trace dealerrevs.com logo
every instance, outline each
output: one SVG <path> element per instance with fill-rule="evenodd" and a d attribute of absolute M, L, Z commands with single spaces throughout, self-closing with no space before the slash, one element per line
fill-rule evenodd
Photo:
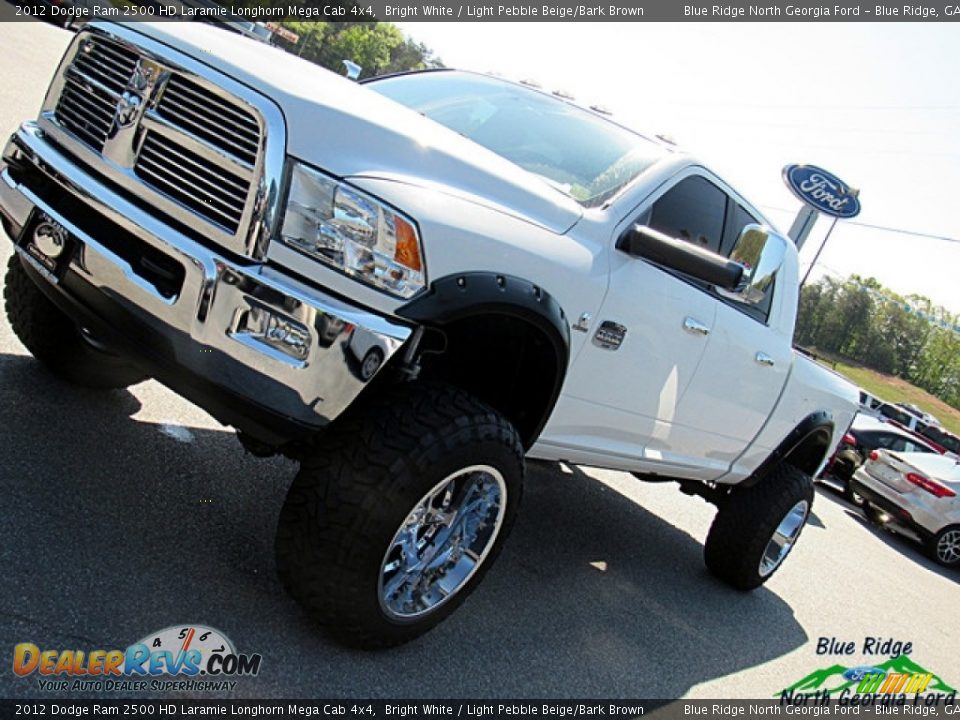
<path fill-rule="evenodd" d="M 125 649 L 44 649 L 29 641 L 14 646 L 13 672 L 20 677 L 36 679 L 39 691 L 211 691 L 236 689 L 237 678 L 255 676 L 259 673 L 262 658 L 260 654 L 237 654 L 232 642 L 220 631 L 200 625 L 178 625 L 150 634 Z"/>

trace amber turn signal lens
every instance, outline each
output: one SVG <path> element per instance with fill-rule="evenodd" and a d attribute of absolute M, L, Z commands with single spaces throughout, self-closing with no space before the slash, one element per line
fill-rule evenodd
<path fill-rule="evenodd" d="M 416 272 L 422 271 L 422 260 L 420 256 L 419 244 L 416 232 L 410 223 L 399 217 L 395 217 L 396 243 L 394 260 Z"/>

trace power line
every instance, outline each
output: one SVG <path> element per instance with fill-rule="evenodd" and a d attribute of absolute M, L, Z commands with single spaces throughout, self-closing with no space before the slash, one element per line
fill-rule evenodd
<path fill-rule="evenodd" d="M 899 234 L 937 240 L 954 243 L 960 243 L 960 238 L 956 238 L 935 234 L 913 231 L 881 225 L 862 222 L 853 220 L 846 220 L 845 224 L 853 225 Z M 765 209 L 788 213 L 793 213 L 796 211 L 780 207 L 767 205 L 760 205 Z"/>

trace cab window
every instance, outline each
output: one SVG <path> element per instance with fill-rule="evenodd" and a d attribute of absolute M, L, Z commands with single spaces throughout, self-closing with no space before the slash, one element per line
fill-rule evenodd
<path fill-rule="evenodd" d="M 721 243 L 726 213 L 727 198 L 724 192 L 704 178 L 697 176 L 691 176 L 681 181 L 654 203 L 648 224 L 652 228 L 673 237 L 685 240 L 715 252 L 720 252 Z"/>
<path fill-rule="evenodd" d="M 759 220 L 715 184 L 700 176 L 689 176 L 662 195 L 637 221 L 674 238 L 682 239 L 719 254 L 729 257 L 743 228 L 750 224 L 760 224 Z M 716 295 L 719 299 L 760 322 L 767 323 L 776 283 L 770 285 L 762 302 L 754 305 L 745 304 Z M 712 293 L 713 288 L 702 283 L 690 281 Z"/>

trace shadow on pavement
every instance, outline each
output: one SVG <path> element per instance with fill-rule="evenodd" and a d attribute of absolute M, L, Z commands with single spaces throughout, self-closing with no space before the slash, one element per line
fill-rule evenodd
<path fill-rule="evenodd" d="M 272 551 L 274 524 L 296 465 L 283 459 L 259 460 L 245 454 L 230 432 L 191 428 L 175 429 L 130 418 L 140 404 L 131 392 L 89 393 L 59 383 L 26 356 L 0 355 L 2 525 L 0 627 L 4 647 L 26 640 L 48 648 L 123 648 L 153 631 L 177 624 L 202 623 L 222 630 L 241 652 L 260 652 L 264 658 L 260 676 L 241 680 L 233 697 L 594 697 L 677 698 L 693 685 L 776 659 L 805 643 L 807 636 L 782 598 L 763 588 L 749 595 L 733 591 L 712 578 L 702 565 L 702 546 L 689 535 L 579 471 L 567 475 L 554 466 L 531 462 L 522 513 L 500 559 L 472 598 L 452 618 L 418 642 L 386 653 L 351 652 L 330 643 L 286 595 L 276 579 Z M 0 672 L 0 696 L 38 696 L 36 682 Z"/>

